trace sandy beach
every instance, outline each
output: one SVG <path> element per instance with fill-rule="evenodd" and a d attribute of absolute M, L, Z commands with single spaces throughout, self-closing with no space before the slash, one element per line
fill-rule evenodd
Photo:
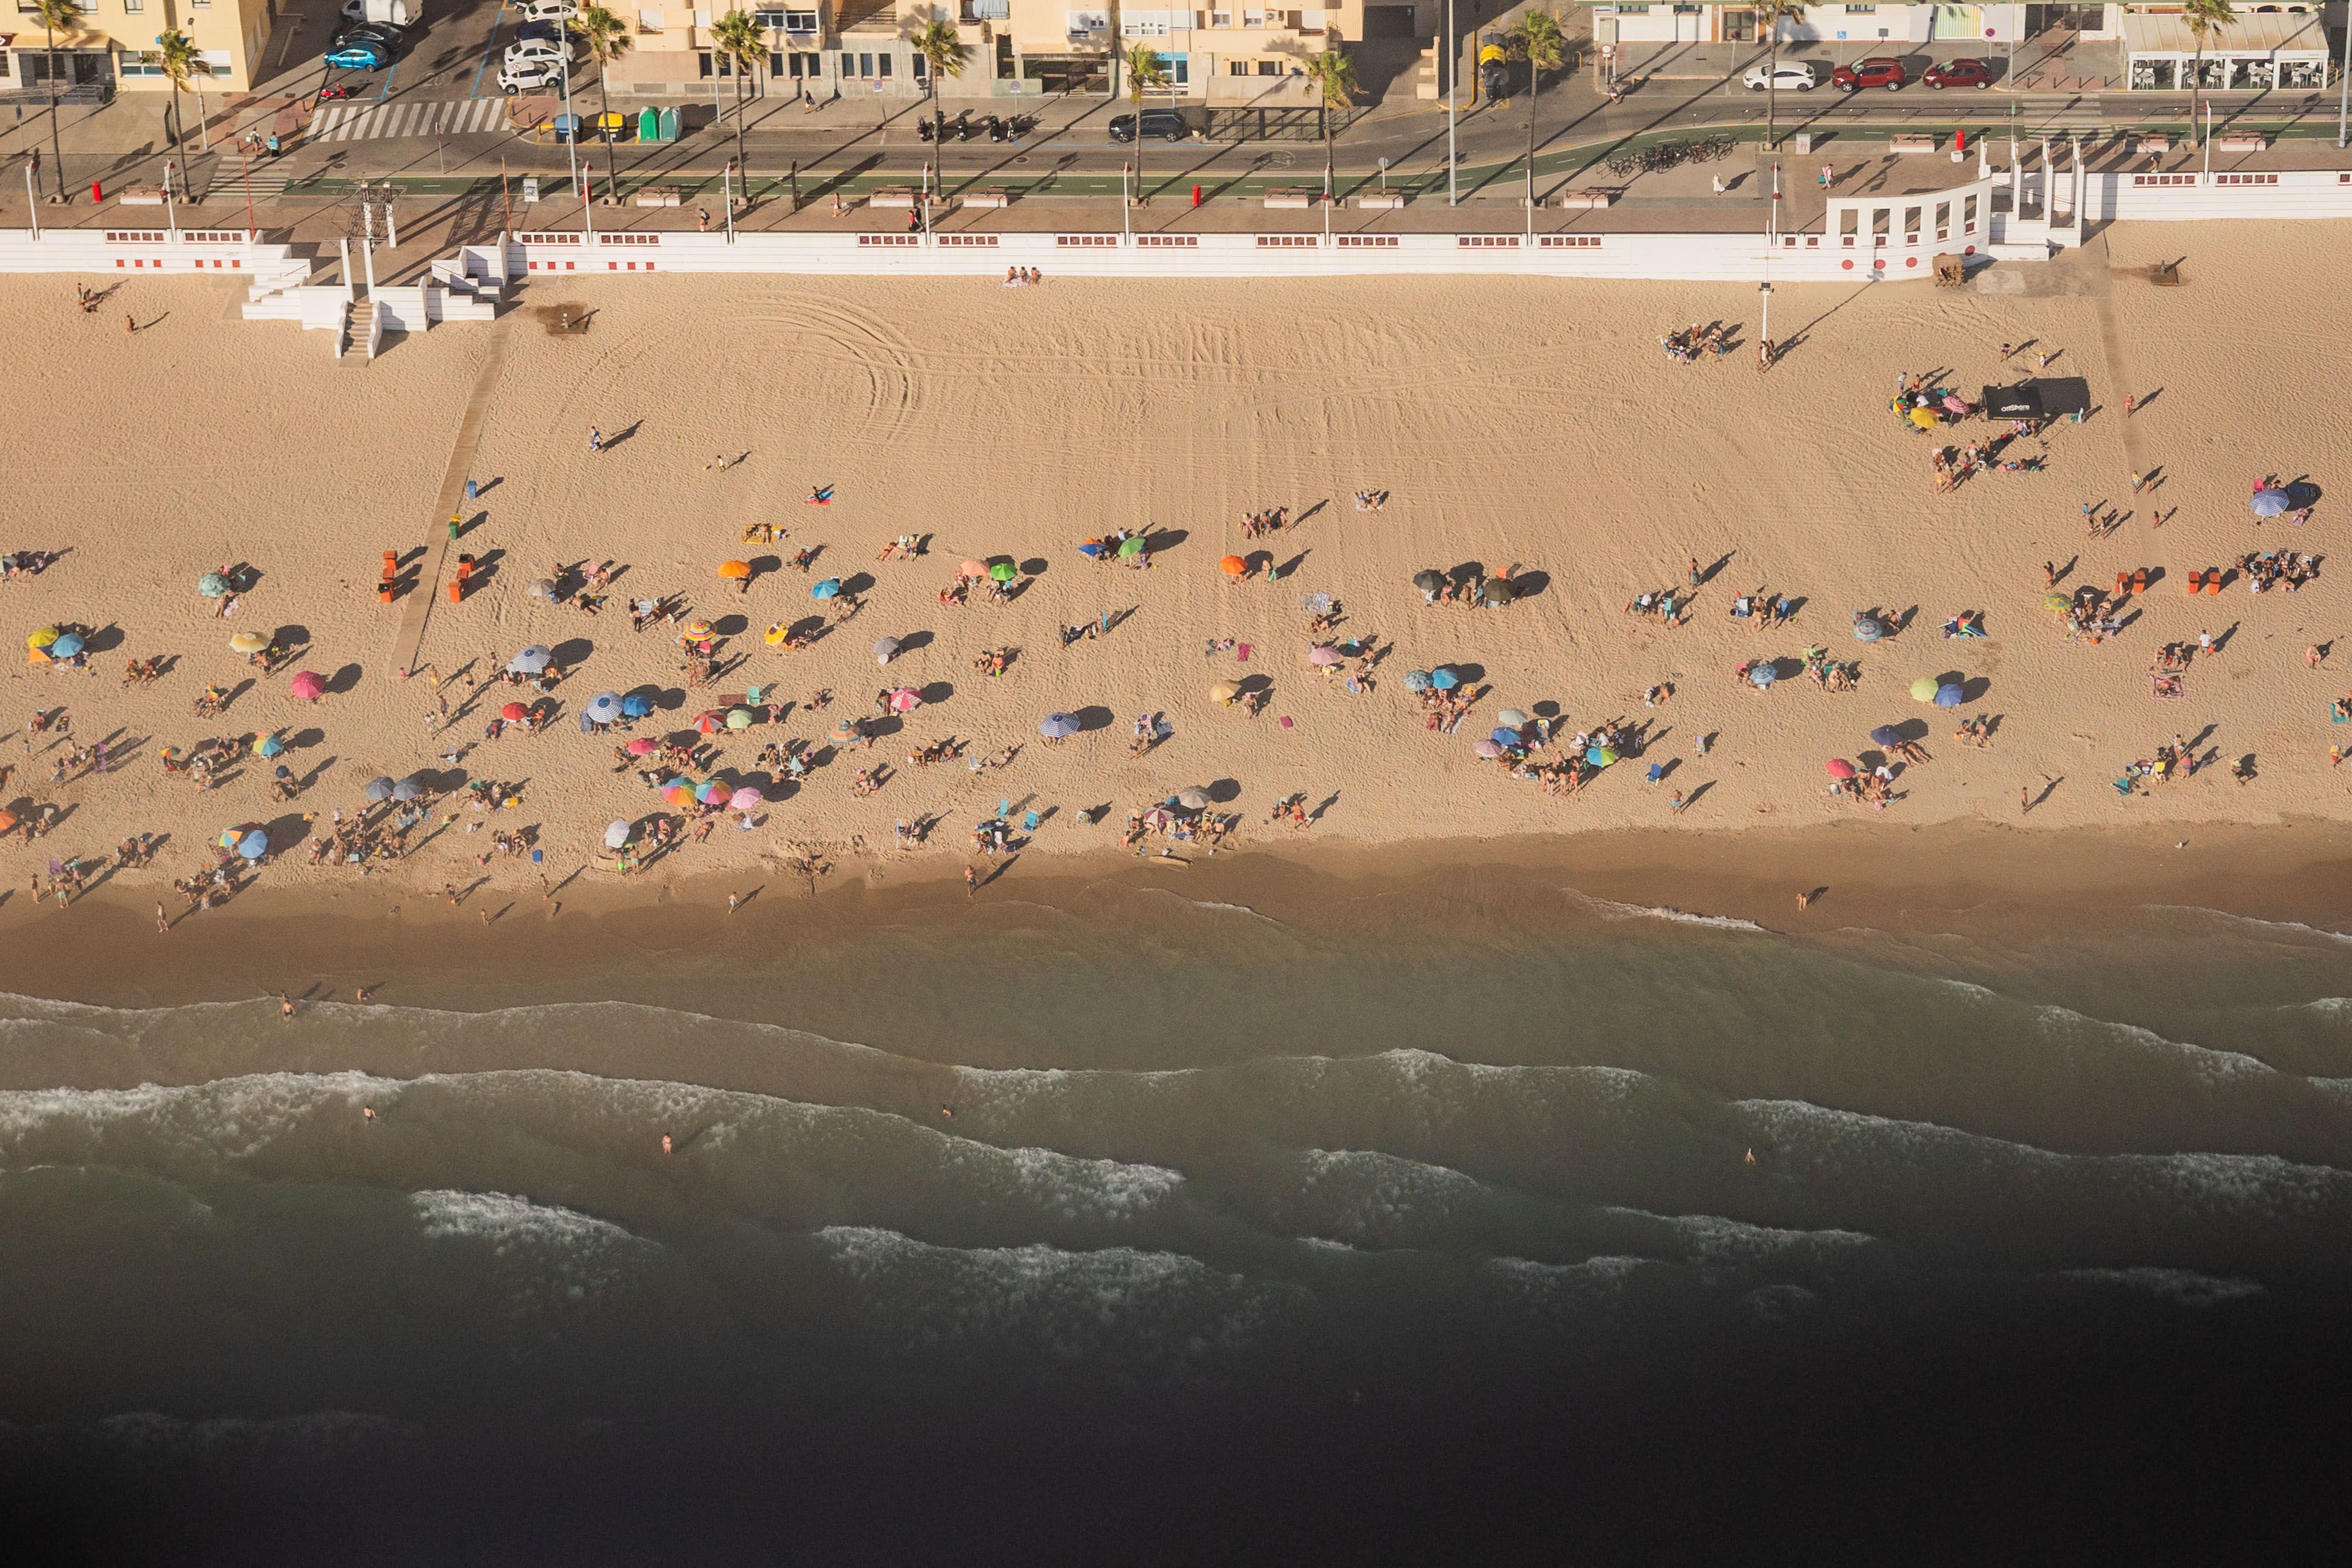
<path fill-rule="evenodd" d="M 2334 225 L 2121 226 L 2060 263 L 2014 272 L 2020 291 L 1783 287 L 1773 303 L 1783 362 L 1754 371 L 1754 296 L 1728 287 L 1443 280 L 1222 287 L 662 278 L 536 282 L 499 328 L 449 327 L 400 342 L 373 365 L 332 361 L 320 336 L 238 322 L 228 287 L 139 278 L 87 317 L 61 281 L 11 289 L 0 314 L 33 360 L 73 370 L 16 382 L 12 413 L 30 439 L 5 502 L 7 548 L 65 553 L 5 589 L 19 634 L 65 621 L 98 629 L 89 672 L 18 664 L 9 724 L 64 706 L 72 739 L 12 746 L 9 809 L 64 810 L 53 832 L 5 849 L 10 919 L 52 860 L 101 858 L 134 833 L 169 835 L 154 863 L 104 888 L 145 914 L 231 825 L 268 824 L 271 899 L 363 887 L 376 902 L 468 885 L 466 918 L 540 902 L 528 861 L 485 854 L 494 831 L 528 830 L 566 896 L 645 902 L 751 885 L 813 854 L 845 877 L 957 875 L 981 818 L 1043 819 L 998 896 L 1057 856 L 1113 851 L 1126 813 L 1194 786 L 1242 820 L 1228 845 L 1282 852 L 1616 831 L 1683 832 L 1733 858 L 1745 831 L 1831 826 L 2148 830 L 2260 825 L 2304 840 L 2346 815 L 2327 703 L 2352 685 L 2352 649 L 2306 667 L 2343 625 L 2332 572 L 2295 591 L 2187 598 L 2186 574 L 2264 549 L 2327 554 L 2332 495 L 2302 528 L 2249 515 L 2252 477 L 2337 482 L 2352 437 L 2296 368 L 2340 359 L 2352 329 L 2307 298 L 2341 234 Z M 624 882 L 600 847 L 606 824 L 662 807 L 574 717 L 594 692 L 656 692 L 659 712 L 629 734 L 676 734 L 717 695 L 755 685 L 793 705 L 779 722 L 713 737 L 692 776 L 761 786 L 768 803 Z M 2045 472 L 1979 474 L 1947 495 L 1886 400 L 1906 373 L 1967 392 L 2032 371 L 2003 342 L 2053 355 L 2046 374 L 2085 377 L 2096 413 L 2048 432 Z M 462 604 L 435 601 L 413 679 L 394 667 L 402 606 L 376 602 L 379 559 L 440 538 L 436 501 L 468 394 L 496 351 L 465 549 L 483 561 Z M 375 872 L 306 864 L 304 817 L 357 810 L 366 779 L 422 770 L 510 785 L 520 809 L 476 814 L 445 800 L 404 862 Z M 1511 706 L 1572 734 L 1613 718 L 1645 727 L 1643 749 L 1569 798 L 1506 776 L 1470 747 Z M 243 763 L 209 793 L 161 771 L 160 749 L 225 735 L 280 737 L 302 793 L 273 803 L 268 764 Z M 544 734 L 483 737 L 511 688 L 466 680 L 537 642 L 570 666 Z M 1824 794 L 1827 758 L 1875 759 L 1869 729 L 1913 721 L 1932 760 L 1900 770 L 1885 813 Z M 2160 568 L 2113 641 L 2074 643 L 2043 606 L 2048 562 L 2063 590 Z M 726 674 L 690 691 L 669 629 L 632 635 L 623 602 L 673 594 L 718 624 Z M 1339 601 L 1338 636 L 1385 649 L 1368 692 L 1350 695 L 1309 665 L 1305 594 Z M 1423 604 L 1416 570 L 1507 570 L 1530 591 L 1503 610 Z M 810 586 L 830 573 L 865 600 L 856 617 L 799 652 L 767 646 L 761 630 L 820 614 Z M 1757 692 L 1734 669 L 1812 646 L 1860 667 L 1851 694 L 1792 677 Z M 1480 695 L 1454 733 L 1432 732 L 1402 676 L 1446 664 Z M 866 749 L 824 747 L 828 727 L 903 685 L 929 699 Z M 1031 574 L 1012 603 L 940 604 L 961 560 L 1005 557 Z M 608 559 L 622 569 L 597 616 L 531 597 L 534 580 Z M 2123 800 L 2109 780 L 2177 736 L 2209 767 Z M 1656 340 L 1691 321 L 1726 323 L 1738 352 L 1678 364 Z M 1090 564 L 1076 546 L 1119 528 L 1153 532 L 1150 570 Z M 2212 633 L 2178 702 L 2150 697 L 2157 649 Z M 1624 612 L 1635 594 L 1685 587 L 1691 559 L 1706 578 L 1680 627 Z M 204 571 L 244 562 L 258 576 L 227 621 L 195 589 Z M 299 651 L 254 685 L 228 635 L 250 629 Z M 1760 586 L 1800 603 L 1784 627 L 1731 617 L 1733 597 Z M 757 760 L 764 746 L 814 741 L 821 762 L 796 786 Z M 915 747 L 950 738 L 1006 767 L 908 766 Z M 1957 716 L 1914 702 L 1911 683 L 1951 674 L 1967 686 Z M 1212 698 L 1213 682 L 1270 681 L 1256 718 Z M 1863 609 L 1909 619 L 1899 634 L 1863 645 L 1848 623 Z M 1282 579 L 1228 581 L 1219 558 L 1263 550 Z M 51 781 L 58 757 L 103 737 L 109 765 Z M 1266 823 L 1269 804 L 1297 793 L 1316 818 L 1304 832 Z M 1039 744 L 1038 720 L 1065 711 L 1089 727 L 1058 747 Z M 163 654 L 167 674 L 125 690 L 124 659 Z M 938 821 L 923 850 L 893 852 L 895 822 Z M 1245 540 L 1243 517 L 1278 507 L 1293 527 Z M 2128 514 L 2107 538 L 2086 538 L 2084 504 Z M 730 558 L 764 566 L 742 596 L 715 572 Z M 593 311 L 585 336 L 550 333 L 544 311 Z M 1953 740 L 1965 717 L 1998 718 L 1988 748 Z M 1940 625 L 1980 610 L 1988 637 L 1948 641 Z M 235 693 L 224 717 L 192 711 L 207 682 Z M 289 693 L 295 669 L 331 678 L 315 705 Z M 1110 616 L 1109 634 L 1060 647 L 1060 630 Z M 907 533 L 929 538 L 919 560 L 876 559 Z M 2178 256 L 2188 285 L 2157 288 L 2145 269 Z M 1139 716 L 1165 721 L 1147 756 L 1128 747 Z M 989 649 L 1017 650 L 1001 677 L 972 667 Z M 886 671 L 868 651 L 884 635 L 908 645 Z M 882 788 L 856 794 L 854 771 L 880 763 Z"/>

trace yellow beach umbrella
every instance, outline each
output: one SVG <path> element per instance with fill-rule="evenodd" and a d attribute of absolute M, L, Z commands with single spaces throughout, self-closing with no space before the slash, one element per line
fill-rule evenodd
<path fill-rule="evenodd" d="M 236 632 L 228 641 L 232 650 L 239 653 L 249 654 L 262 651 L 270 645 L 271 639 L 258 632 L 248 630 Z"/>
<path fill-rule="evenodd" d="M 36 650 L 46 649 L 57 642 L 61 634 L 58 628 L 53 625 L 42 628 L 31 633 L 27 639 L 27 646 Z"/>

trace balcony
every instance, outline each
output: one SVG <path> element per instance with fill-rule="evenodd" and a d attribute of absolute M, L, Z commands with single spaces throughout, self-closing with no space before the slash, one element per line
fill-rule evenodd
<path fill-rule="evenodd" d="M 987 22 L 1003 22 L 1010 20 L 1011 0 L 961 0 L 959 20 L 966 26 Z"/>
<path fill-rule="evenodd" d="M 898 30 L 895 0 L 836 0 L 835 27 L 837 34 L 855 31 Z"/>

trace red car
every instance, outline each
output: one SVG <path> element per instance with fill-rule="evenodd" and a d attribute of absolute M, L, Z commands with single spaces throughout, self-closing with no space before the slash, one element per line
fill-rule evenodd
<path fill-rule="evenodd" d="M 1867 88 L 1884 88 L 1889 90 L 1899 89 L 1906 84 L 1908 78 L 1900 61 L 1890 57 L 1871 57 L 1837 68 L 1831 75 L 1832 85 L 1848 93 Z"/>
<path fill-rule="evenodd" d="M 1960 88 L 1989 89 L 1994 78 L 1993 68 L 1989 61 L 1979 58 L 1963 57 L 1948 60 L 1930 66 L 1923 75 L 1922 80 L 1932 89 Z"/>

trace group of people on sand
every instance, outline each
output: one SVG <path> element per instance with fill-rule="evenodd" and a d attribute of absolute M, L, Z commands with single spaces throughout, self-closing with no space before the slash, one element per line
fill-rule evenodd
<path fill-rule="evenodd" d="M 1695 322 L 1681 330 L 1663 335 L 1659 340 L 1666 356 L 1680 362 L 1688 363 L 1703 356 L 1720 357 L 1728 351 L 1727 329 L 1719 321 L 1706 327 Z"/>
<path fill-rule="evenodd" d="M 0 554 L 0 580 L 13 580 L 21 576 L 37 576 L 57 559 L 56 552 L 44 550 L 27 550 Z"/>
<path fill-rule="evenodd" d="M 2291 593 L 2319 576 L 2320 560 L 2316 556 L 2289 551 L 2247 553 L 2236 562 L 2236 569 L 2246 580 L 2251 593 L 2262 593 L 2276 588 Z"/>
<path fill-rule="evenodd" d="M 1032 267 L 1013 267 L 1008 268 L 1004 287 L 1014 287 L 1034 285 L 1042 281 L 1042 276 L 1038 269 Z"/>
<path fill-rule="evenodd" d="M 1883 810 L 1897 797 L 1893 789 L 1894 771 L 1890 764 L 1883 763 L 1869 770 L 1858 772 L 1853 777 L 1832 780 L 1825 791 L 1834 798 L 1850 799 Z"/>
<path fill-rule="evenodd" d="M 1288 525 L 1287 507 L 1245 514 L 1241 524 L 1245 539 L 1254 539 L 1283 531 Z"/>

